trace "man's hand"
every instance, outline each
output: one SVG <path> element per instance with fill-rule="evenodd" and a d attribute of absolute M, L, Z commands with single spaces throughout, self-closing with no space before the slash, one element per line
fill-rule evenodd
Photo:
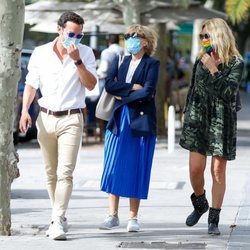
<path fill-rule="evenodd" d="M 22 111 L 22 112 L 19 124 L 19 128 L 22 133 L 26 133 L 29 128 L 31 128 L 32 124 L 32 120 L 28 112 L 26 111 Z"/>
<path fill-rule="evenodd" d="M 72 44 L 67 47 L 67 51 L 68 55 L 72 58 L 73 61 L 78 61 L 80 58 L 79 50 L 78 47 L 73 44 Z"/>

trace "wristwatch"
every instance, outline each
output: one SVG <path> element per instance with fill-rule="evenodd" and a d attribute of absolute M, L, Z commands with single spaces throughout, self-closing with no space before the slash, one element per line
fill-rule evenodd
<path fill-rule="evenodd" d="M 76 65 L 81 65 L 83 63 L 81 59 L 78 60 L 73 63 Z"/>

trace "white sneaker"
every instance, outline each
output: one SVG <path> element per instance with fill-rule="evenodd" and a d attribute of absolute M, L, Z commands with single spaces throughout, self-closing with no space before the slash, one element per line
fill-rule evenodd
<path fill-rule="evenodd" d="M 66 236 L 65 233 L 68 232 L 68 226 L 67 219 L 61 220 L 59 217 L 58 220 L 52 221 L 50 225 L 48 230 L 46 232 L 46 236 L 50 238 L 50 239 L 59 240 L 66 240 Z"/>
<path fill-rule="evenodd" d="M 119 218 L 117 216 L 109 215 L 105 218 L 105 220 L 104 221 L 99 228 L 100 229 L 104 230 L 108 230 L 119 227 Z"/>
<path fill-rule="evenodd" d="M 127 232 L 138 232 L 140 229 L 137 218 L 132 218 L 130 219 L 129 220 L 127 226 Z"/>
<path fill-rule="evenodd" d="M 64 218 L 62 221 L 63 230 L 66 234 L 68 231 L 68 225 L 67 218 Z M 49 237 L 51 226 L 52 228 L 53 222 L 52 220 L 48 230 L 46 230 L 46 237 Z"/>

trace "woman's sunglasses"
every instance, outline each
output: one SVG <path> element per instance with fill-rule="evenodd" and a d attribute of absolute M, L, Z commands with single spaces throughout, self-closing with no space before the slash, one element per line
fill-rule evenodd
<path fill-rule="evenodd" d="M 82 33 L 76 34 L 73 32 L 68 32 L 67 34 L 69 38 L 77 37 L 75 38 L 80 39 L 84 36 L 84 33 L 80 32 Z"/>
<path fill-rule="evenodd" d="M 132 38 L 145 38 L 145 36 L 143 35 L 141 35 L 135 32 L 131 33 L 132 34 L 128 33 L 124 34 L 124 39 L 127 40 L 131 37 Z"/>
<path fill-rule="evenodd" d="M 204 34 L 199 34 L 200 41 L 201 40 L 206 39 L 210 39 L 210 35 L 206 33 Z"/>

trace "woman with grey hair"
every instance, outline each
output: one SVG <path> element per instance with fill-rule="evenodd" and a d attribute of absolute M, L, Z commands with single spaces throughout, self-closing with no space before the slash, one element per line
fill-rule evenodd
<path fill-rule="evenodd" d="M 107 92 L 117 97 L 112 116 L 108 123 L 105 137 L 104 156 L 104 169 L 101 182 L 101 190 L 109 193 L 109 214 L 105 219 L 100 229 L 111 229 L 119 226 L 118 209 L 120 196 L 129 198 L 130 204 L 130 210 L 127 231 L 132 232 L 139 231 L 139 225 L 137 216 L 141 199 L 147 199 L 149 186 L 151 169 L 156 139 L 156 118 L 155 95 L 159 69 L 159 62 L 151 57 L 156 50 L 157 42 L 157 35 L 152 28 L 136 24 L 128 27 L 126 35 L 124 35 L 126 48 L 131 55 L 124 58 L 123 62 L 119 68 L 117 67 L 118 61 L 114 62 L 108 72 L 105 85 L 105 88 Z"/>

